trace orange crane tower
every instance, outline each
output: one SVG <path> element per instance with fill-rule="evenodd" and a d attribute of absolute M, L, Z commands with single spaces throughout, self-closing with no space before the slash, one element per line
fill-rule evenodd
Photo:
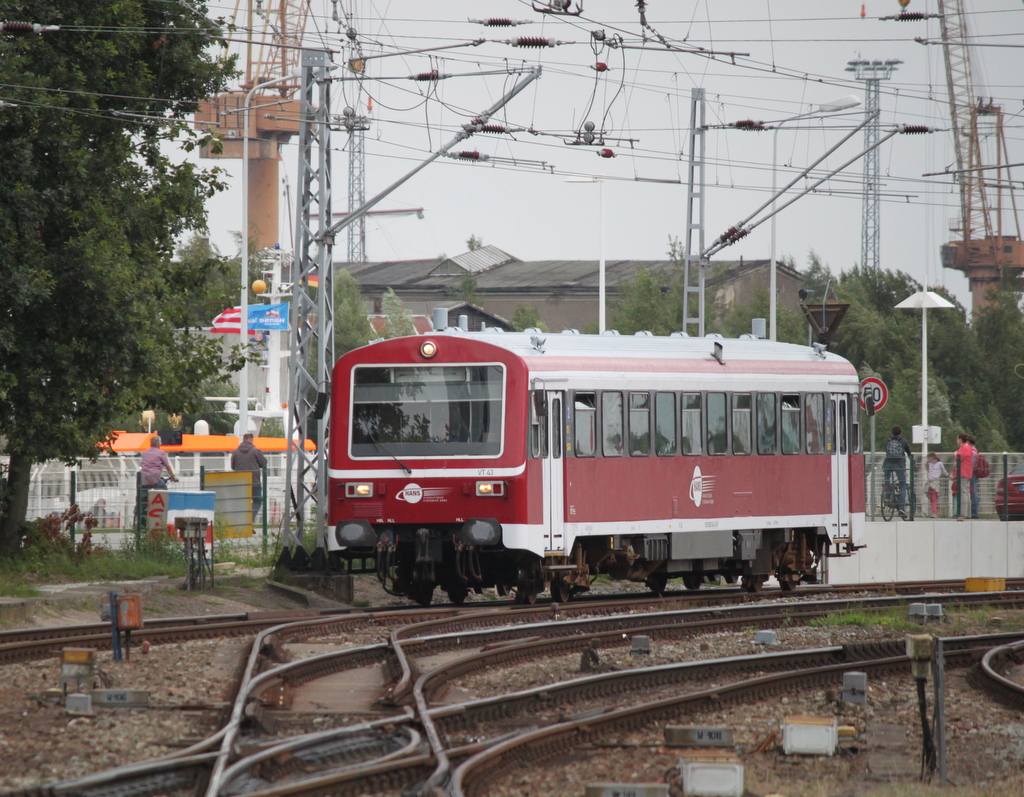
<path fill-rule="evenodd" d="M 248 41 L 245 46 L 246 66 L 244 78 L 239 88 L 216 96 L 200 104 L 195 121 L 207 130 L 211 124 L 223 143 L 218 152 L 209 146 L 201 148 L 201 158 L 243 158 L 244 106 L 248 91 L 264 82 L 297 74 L 301 55 L 301 45 L 309 4 L 303 0 L 236 0 L 234 16 L 239 32 Z M 279 244 L 279 147 L 299 132 L 299 101 L 291 98 L 299 90 L 299 78 L 254 93 L 249 110 L 248 216 L 250 237 L 255 240 L 254 252 Z M 244 28 L 239 22 L 244 17 Z"/>
<path fill-rule="evenodd" d="M 1003 225 L 1004 216 L 1003 195 L 1009 184 L 1009 162 L 1003 128 L 1003 113 L 1001 107 L 975 95 L 971 76 L 968 34 L 963 0 L 937 0 L 939 11 L 957 165 L 952 173 L 960 184 L 960 217 L 950 224 L 950 230 L 958 237 L 941 248 L 942 266 L 963 271 L 969 281 L 974 312 L 986 305 L 986 290 L 1000 280 L 1005 270 L 1024 271 L 1024 248 L 1013 191 L 1009 191 L 1015 235 L 1004 234 Z"/>

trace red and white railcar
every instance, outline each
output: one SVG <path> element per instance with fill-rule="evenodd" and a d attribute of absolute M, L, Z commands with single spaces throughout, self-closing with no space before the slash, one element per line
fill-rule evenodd
<path fill-rule="evenodd" d="M 427 605 L 438 586 L 458 603 L 473 589 L 493 586 L 528 603 L 547 588 L 560 601 L 586 588 L 599 573 L 643 582 L 659 593 L 674 576 L 695 590 L 707 576 L 723 576 L 756 591 L 771 575 L 787 590 L 801 580 L 820 580 L 826 556 L 851 554 L 862 537 L 865 507 L 858 374 L 847 360 L 815 348 L 744 338 L 510 333 L 449 330 L 376 342 L 340 357 L 333 374 L 329 468 L 329 553 L 347 560 L 375 553 L 378 576 L 387 589 Z"/>

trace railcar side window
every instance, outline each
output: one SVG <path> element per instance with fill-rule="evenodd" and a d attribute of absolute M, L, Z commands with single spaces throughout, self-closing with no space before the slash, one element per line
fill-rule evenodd
<path fill-rule="evenodd" d="M 781 418 L 782 426 L 781 433 L 782 450 L 783 454 L 796 454 L 801 452 L 800 421 L 801 416 L 800 398 L 799 394 L 783 394 L 781 404 Z"/>
<path fill-rule="evenodd" d="M 386 458 L 408 456 L 427 457 L 478 456 L 498 456 L 503 448 L 501 443 L 504 388 L 504 365 L 465 364 L 436 366 L 359 366 L 354 369 L 351 414 L 351 450 L 354 457 Z"/>
<path fill-rule="evenodd" d="M 554 398 L 551 402 L 550 412 L 551 426 L 551 453 L 556 460 L 562 456 L 562 428 L 563 420 L 561 416 L 561 412 L 562 402 L 560 398 Z"/>
<path fill-rule="evenodd" d="M 535 408 L 531 400 L 530 417 L 531 421 L 530 426 L 530 449 L 531 453 L 534 458 L 546 458 L 548 454 L 548 419 L 545 417 L 540 417 L 536 415 Z"/>
<path fill-rule="evenodd" d="M 855 394 L 850 396 L 851 436 L 851 452 L 854 454 L 862 454 L 861 420 L 861 408 L 859 400 L 859 395 Z"/>
<path fill-rule="evenodd" d="M 840 396 L 839 401 L 839 408 L 837 425 L 838 451 L 839 455 L 846 455 L 848 452 L 848 432 L 847 403 L 844 396 Z"/>
<path fill-rule="evenodd" d="M 824 400 L 823 394 L 805 394 L 804 413 L 806 452 L 810 454 L 823 453 L 826 449 L 826 438 Z"/>
<path fill-rule="evenodd" d="M 658 456 L 671 456 L 678 453 L 678 449 L 676 429 L 676 410 L 675 393 L 658 392 L 655 399 L 655 414 L 656 452 Z"/>
<path fill-rule="evenodd" d="M 707 454 L 727 454 L 727 398 L 725 393 L 707 393 L 707 437 L 708 441 Z"/>
<path fill-rule="evenodd" d="M 621 393 L 607 391 L 602 393 L 602 407 L 603 455 L 608 456 L 623 456 L 623 402 Z"/>
<path fill-rule="evenodd" d="M 629 393 L 629 453 L 633 456 L 648 456 L 650 452 L 650 394 L 646 392 Z"/>
<path fill-rule="evenodd" d="M 732 395 L 732 450 L 734 454 L 752 454 L 752 430 L 751 395 L 747 393 L 737 393 Z"/>
<path fill-rule="evenodd" d="M 576 393 L 574 398 L 575 416 L 575 449 L 577 457 L 590 457 L 596 454 L 596 395 L 592 393 Z"/>
<path fill-rule="evenodd" d="M 775 454 L 777 450 L 777 438 L 776 395 L 769 393 L 762 393 L 757 395 L 757 449 L 759 454 Z"/>
<path fill-rule="evenodd" d="M 701 425 L 702 421 L 702 396 L 698 393 L 685 393 L 681 395 L 682 411 L 681 432 L 682 440 L 682 454 L 699 454 L 703 452 Z"/>

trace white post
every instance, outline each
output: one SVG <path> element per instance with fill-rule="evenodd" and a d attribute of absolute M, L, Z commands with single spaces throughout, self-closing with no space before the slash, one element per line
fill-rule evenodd
<path fill-rule="evenodd" d="M 922 398 L 921 398 L 923 434 L 920 468 L 926 468 L 927 459 L 929 422 L 928 417 L 928 375 L 927 352 L 927 307 L 922 306 Z"/>
<path fill-rule="evenodd" d="M 777 191 L 777 142 L 780 126 L 776 126 L 773 132 L 772 194 L 771 213 L 770 248 L 770 273 L 769 296 L 769 319 L 770 327 L 769 338 L 772 342 L 777 340 L 777 286 L 776 251 L 776 200 L 775 196 Z"/>
<path fill-rule="evenodd" d="M 244 116 L 243 129 L 242 210 L 242 230 L 240 276 L 241 297 L 240 302 L 240 341 L 243 351 L 248 350 L 248 268 L 249 246 L 248 211 L 249 152 L 250 124 L 250 106 L 254 93 L 267 87 L 301 77 L 301 74 L 290 74 L 255 85 L 247 92 L 242 111 Z M 239 376 L 239 420 L 238 437 L 241 438 L 248 430 L 248 363 L 244 363 Z"/>
<path fill-rule="evenodd" d="M 600 238 L 599 253 L 599 334 L 604 332 L 606 328 L 606 273 L 604 223 L 603 178 L 598 178 L 599 192 L 599 234 Z"/>

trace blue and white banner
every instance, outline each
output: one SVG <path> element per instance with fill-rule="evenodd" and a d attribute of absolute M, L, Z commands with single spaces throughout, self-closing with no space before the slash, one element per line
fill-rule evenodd
<path fill-rule="evenodd" d="M 248 308 L 249 330 L 289 330 L 289 314 L 290 302 L 285 303 L 250 305 Z"/>

